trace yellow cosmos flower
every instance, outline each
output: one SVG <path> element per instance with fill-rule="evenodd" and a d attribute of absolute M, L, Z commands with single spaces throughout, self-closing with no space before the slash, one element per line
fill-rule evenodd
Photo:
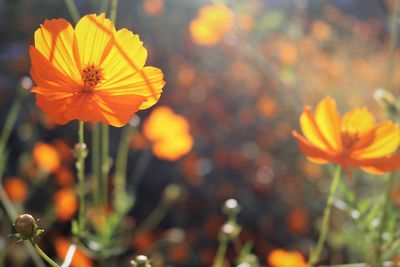
<path fill-rule="evenodd" d="M 329 97 L 325 97 L 318 105 L 314 114 L 310 106 L 306 106 L 303 113 L 300 118 L 301 127 L 304 137 L 294 130 L 293 135 L 298 141 L 302 152 L 312 161 L 316 163 L 323 164 L 330 162 L 340 165 L 346 170 L 352 167 L 359 167 L 368 172 L 376 174 L 382 174 L 386 172 L 390 172 L 400 168 L 400 155 L 395 153 L 399 146 L 400 142 L 400 126 L 388 120 L 376 125 L 374 117 L 366 107 L 356 108 L 348 112 L 341 118 L 336 107 L 336 101 Z"/>
<path fill-rule="evenodd" d="M 113 23 L 103 15 L 90 14 L 85 16 L 79 21 L 74 29 L 69 22 L 63 19 L 46 20 L 35 33 L 35 46 L 30 47 L 30 54 L 32 66 L 31 75 L 37 86 L 32 88 L 32 92 L 36 94 L 36 104 L 58 124 L 64 124 L 75 119 L 87 122 L 100 122 L 118 127 L 125 125 L 137 110 L 145 109 L 156 103 L 161 95 L 164 84 L 163 74 L 160 69 L 152 67 L 144 67 L 147 56 L 147 52 L 138 36 L 126 29 L 116 30 Z"/>

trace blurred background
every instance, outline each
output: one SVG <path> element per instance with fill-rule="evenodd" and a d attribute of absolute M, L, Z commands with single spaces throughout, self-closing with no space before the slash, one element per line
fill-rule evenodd
<path fill-rule="evenodd" d="M 137 127 L 131 136 L 127 188 L 136 198 L 135 206 L 124 223 L 128 225 L 139 225 L 166 195 L 165 188 L 174 183 L 177 196 L 166 215 L 154 229 L 130 237 L 129 250 L 114 260 L 122 266 L 136 253 L 163 255 L 164 266 L 211 266 L 217 246 L 219 229 L 226 219 L 220 209 L 226 199 L 235 198 L 242 205 L 238 220 L 243 227 L 240 240 L 253 240 L 253 250 L 263 265 L 267 265 L 267 255 L 276 248 L 300 251 L 305 255 L 317 236 L 317 228 L 324 205 L 323 193 L 329 182 L 329 174 L 323 167 L 310 163 L 299 151 L 290 131 L 299 128 L 299 117 L 305 104 L 314 105 L 326 95 L 334 97 L 343 112 L 350 107 L 367 105 L 378 117 L 383 115 L 373 97 L 374 91 L 382 87 L 399 92 L 400 74 L 395 65 L 399 58 L 399 51 L 391 45 L 389 26 L 392 1 L 376 0 L 241 0 L 220 1 L 160 0 L 119 0 L 117 28 L 126 28 L 138 34 L 148 51 L 147 65 L 160 67 L 165 74 L 166 85 L 159 103 L 149 110 L 139 112 L 132 122 Z M 75 176 L 72 148 L 77 141 L 77 122 L 58 127 L 35 106 L 34 95 L 29 95 L 24 101 L 9 142 L 9 158 L 3 184 L 9 196 L 21 211 L 32 213 L 42 220 L 41 227 L 47 230 L 41 241 L 43 249 L 56 257 L 66 253 L 70 234 L 71 220 L 75 215 L 77 202 L 73 187 Z M 33 33 L 45 19 L 64 18 L 73 23 L 64 1 L 40 0 L 0 0 L 0 124 L 3 125 L 22 78 L 29 75 L 30 66 L 28 48 L 33 42 Z M 181 152 L 176 152 L 175 146 L 155 150 L 144 124 L 161 105 L 168 113 L 174 113 L 171 124 L 178 118 L 189 126 Z M 5 213 L 0 211 L 1 224 L 0 239 L 1 260 L 4 266 L 32 266 L 21 251 L 22 247 L 12 247 L 6 236 L 12 231 L 11 224 Z M 80 14 L 100 13 L 103 1 L 75 0 Z M 323 260 L 327 263 L 345 261 L 352 257 L 339 245 Z M 122 129 L 111 128 L 110 155 L 115 158 Z M 88 124 L 86 138 L 90 151 L 91 128 Z M 234 252 L 230 247 L 227 257 Z M 89 173 L 91 160 L 87 160 Z"/>

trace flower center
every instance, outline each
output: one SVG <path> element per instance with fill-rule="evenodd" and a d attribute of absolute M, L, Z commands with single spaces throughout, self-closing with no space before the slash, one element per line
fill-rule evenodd
<path fill-rule="evenodd" d="M 94 65 L 95 64 L 90 64 L 86 65 L 82 72 L 82 78 L 84 85 L 83 91 L 85 92 L 89 92 L 93 91 L 93 90 L 98 83 L 104 79 L 103 73 L 103 69 Z"/>
<path fill-rule="evenodd" d="M 349 149 L 359 140 L 359 136 L 357 132 L 354 132 L 342 131 L 341 135 L 342 143 L 344 147 L 345 148 Z"/>

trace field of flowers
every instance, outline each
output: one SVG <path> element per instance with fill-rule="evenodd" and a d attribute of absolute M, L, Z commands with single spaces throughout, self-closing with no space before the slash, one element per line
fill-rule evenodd
<path fill-rule="evenodd" d="M 400 184 L 398 170 L 400 166 L 400 49 L 400 0 L 129 0 L 20 0 L 16 1 L 0 0 L 0 267 L 96 267 L 305 267 L 328 266 L 367 267 L 400 266 Z"/>

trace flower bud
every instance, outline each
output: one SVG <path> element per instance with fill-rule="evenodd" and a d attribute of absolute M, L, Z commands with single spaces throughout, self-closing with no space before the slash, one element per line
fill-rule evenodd
<path fill-rule="evenodd" d="M 375 90 L 374 94 L 374 98 L 382 108 L 383 108 L 390 114 L 398 114 L 400 111 L 400 109 L 393 94 L 388 91 L 381 88 L 379 88 Z"/>
<path fill-rule="evenodd" d="M 16 232 L 20 235 L 21 240 L 26 240 L 35 237 L 37 233 L 38 227 L 37 223 L 33 217 L 31 215 L 27 214 L 23 214 L 19 216 L 18 216 L 14 224 Z"/>
<path fill-rule="evenodd" d="M 149 260 L 146 255 L 137 255 L 135 259 L 131 261 L 132 267 L 151 267 Z"/>
<path fill-rule="evenodd" d="M 74 150 L 74 154 L 75 158 L 77 158 L 82 155 L 85 159 L 88 153 L 88 150 L 86 145 L 85 143 L 79 144 L 81 143 L 77 143 L 76 145 L 75 143 Z"/>
<path fill-rule="evenodd" d="M 228 216 L 237 215 L 240 211 L 240 206 L 237 201 L 238 200 L 233 199 L 229 199 L 225 201 L 223 208 L 223 212 Z"/>

